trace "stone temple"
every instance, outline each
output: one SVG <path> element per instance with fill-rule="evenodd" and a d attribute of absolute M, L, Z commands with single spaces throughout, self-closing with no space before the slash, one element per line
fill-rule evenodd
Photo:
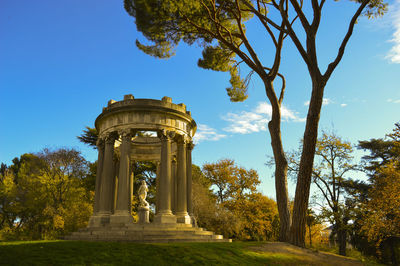
<path fill-rule="evenodd" d="M 88 226 L 64 238 L 70 240 L 110 241 L 165 242 L 183 241 L 192 242 L 226 242 L 231 241 L 197 226 L 193 213 L 192 196 L 192 175 L 191 171 L 192 159 L 191 153 L 194 146 L 192 140 L 196 130 L 196 124 L 191 115 L 184 104 L 173 104 L 170 97 L 164 97 L 160 100 L 146 99 L 136 99 L 131 95 L 125 95 L 122 101 L 110 100 L 96 120 L 95 125 L 99 135 L 97 143 L 98 151 L 98 161 L 93 214 L 89 221 Z M 147 187 L 143 180 L 139 192 L 140 205 L 138 211 L 139 220 L 135 224 L 131 212 L 131 207 L 134 178 L 132 168 L 133 161 L 153 161 L 157 163 L 156 186 L 156 203 L 154 221 L 149 223 L 149 206 L 146 200 Z M 152 132 L 157 134 L 138 134 L 138 132 Z"/>

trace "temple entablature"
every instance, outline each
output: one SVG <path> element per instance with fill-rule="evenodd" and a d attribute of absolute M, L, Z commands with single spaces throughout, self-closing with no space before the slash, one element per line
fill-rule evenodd
<path fill-rule="evenodd" d="M 103 108 L 103 112 L 98 116 L 95 122 L 96 129 L 98 130 L 100 138 L 105 139 L 108 135 L 117 133 L 123 130 L 130 130 L 134 136 L 138 132 L 144 132 L 148 131 L 159 132 L 163 130 L 175 132 L 174 134 L 186 136 L 191 139 L 194 135 L 197 127 L 195 122 L 191 116 L 190 112 L 186 110 L 186 105 L 182 104 L 176 104 L 172 103 L 172 99 L 168 97 L 163 97 L 162 100 L 144 99 L 136 99 L 131 95 L 125 95 L 122 101 L 109 100 L 107 107 Z"/>

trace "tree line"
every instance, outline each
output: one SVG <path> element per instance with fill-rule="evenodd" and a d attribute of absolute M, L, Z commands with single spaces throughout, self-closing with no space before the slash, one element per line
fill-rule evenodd
<path fill-rule="evenodd" d="M 311 199 L 305 222 L 306 239 L 309 246 L 317 246 L 327 241 L 338 245 L 340 254 L 346 255 L 346 247 L 349 243 L 364 253 L 378 257 L 387 262 L 398 263 L 399 258 L 400 238 L 400 123 L 396 123 L 394 129 L 383 138 L 359 141 L 356 147 L 367 152 L 359 163 L 354 162 L 353 153 L 354 146 L 333 132 L 323 132 L 317 142 L 312 177 L 315 192 Z M 92 212 L 97 162 L 88 162 L 79 151 L 69 148 L 62 148 L 53 150 L 46 149 L 34 154 L 24 154 L 12 160 L 12 165 L 0 164 L 0 239 L 56 239 L 86 226 Z M 276 202 L 259 191 L 260 178 L 256 171 L 239 166 L 231 159 L 222 159 L 213 163 L 207 163 L 200 167 L 192 164 L 193 185 L 192 190 L 193 204 L 197 225 L 236 240 L 279 240 L 280 220 Z M 156 196 L 156 164 L 152 162 L 133 162 L 134 184 L 132 216 L 137 219 L 136 211 L 138 202 L 136 195 L 141 180 L 145 180 L 149 188 L 148 198 L 151 208 L 150 220 L 154 215 Z M 286 153 L 289 175 L 292 179 L 297 179 L 302 141 L 298 150 Z M 87 128 L 79 138 L 82 142 L 94 147 L 97 137 L 95 129 Z M 368 180 L 359 180 L 355 174 L 362 171 L 367 174 Z M 325 240 L 321 233 L 328 228 L 330 232 Z"/>

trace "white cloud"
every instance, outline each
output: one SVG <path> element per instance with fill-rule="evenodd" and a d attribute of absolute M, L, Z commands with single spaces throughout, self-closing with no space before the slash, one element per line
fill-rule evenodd
<path fill-rule="evenodd" d="M 270 117 L 272 114 L 272 106 L 269 104 L 265 102 L 260 102 L 256 108 L 255 111 L 255 113 L 268 115 Z"/>
<path fill-rule="evenodd" d="M 327 105 L 333 103 L 333 101 L 331 99 L 327 98 L 323 98 L 322 106 L 323 105 Z"/>
<path fill-rule="evenodd" d="M 348 105 L 345 103 L 340 104 L 341 107 L 346 107 Z"/>
<path fill-rule="evenodd" d="M 333 101 L 331 99 L 327 98 L 323 98 L 323 103 L 321 104 L 326 105 L 333 103 Z M 306 101 L 305 103 L 304 101 L 304 106 L 309 106 L 310 102 L 311 101 Z"/>
<path fill-rule="evenodd" d="M 228 113 L 223 119 L 230 122 L 230 125 L 223 130 L 234 133 L 246 134 L 255 132 L 264 131 L 266 130 L 267 124 L 270 119 L 270 115 L 263 115 L 255 113 L 242 111 L 240 114 Z"/>
<path fill-rule="evenodd" d="M 283 120 L 286 121 L 303 122 L 307 121 L 306 120 L 305 118 L 301 118 L 297 116 L 298 113 L 291 110 L 284 106 L 282 106 L 281 109 L 281 115 Z"/>
<path fill-rule="evenodd" d="M 217 133 L 217 132 L 215 129 L 208 126 L 204 124 L 198 124 L 196 133 L 194 137 L 193 138 L 194 143 L 197 144 L 202 141 L 216 141 L 222 138 L 226 137 L 226 135 Z"/>
<path fill-rule="evenodd" d="M 400 0 L 397 0 L 394 4 L 389 7 L 389 11 L 391 9 L 389 16 L 391 17 L 392 23 L 394 30 L 393 37 L 390 41 L 394 43 L 386 58 L 387 58 L 393 63 L 400 63 Z"/>
<path fill-rule="evenodd" d="M 225 131 L 234 133 L 247 134 L 255 132 L 266 131 L 267 129 L 267 123 L 270 121 L 272 113 L 272 106 L 269 104 L 264 102 L 260 102 L 254 110 L 250 112 L 244 111 L 237 113 L 229 113 L 223 117 L 224 120 L 229 122 L 230 124 L 228 127 L 224 128 Z M 304 122 L 306 118 L 300 118 L 297 113 L 282 105 L 281 110 L 282 121 Z"/>
<path fill-rule="evenodd" d="M 388 101 L 387 102 L 393 103 L 397 103 L 395 104 L 400 103 L 400 99 L 395 100 L 390 98 L 386 100 Z"/>

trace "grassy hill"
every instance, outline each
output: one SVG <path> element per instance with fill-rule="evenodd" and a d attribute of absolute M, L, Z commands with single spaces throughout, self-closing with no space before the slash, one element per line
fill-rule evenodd
<path fill-rule="evenodd" d="M 244 242 L 222 243 L 184 243 L 162 244 L 147 244 L 112 242 L 55 241 L 35 241 L 19 242 L 0 242 L 0 265 L 341 265 L 367 265 L 361 261 L 323 252 L 317 252 L 296 247 L 286 243 L 274 242 Z"/>

